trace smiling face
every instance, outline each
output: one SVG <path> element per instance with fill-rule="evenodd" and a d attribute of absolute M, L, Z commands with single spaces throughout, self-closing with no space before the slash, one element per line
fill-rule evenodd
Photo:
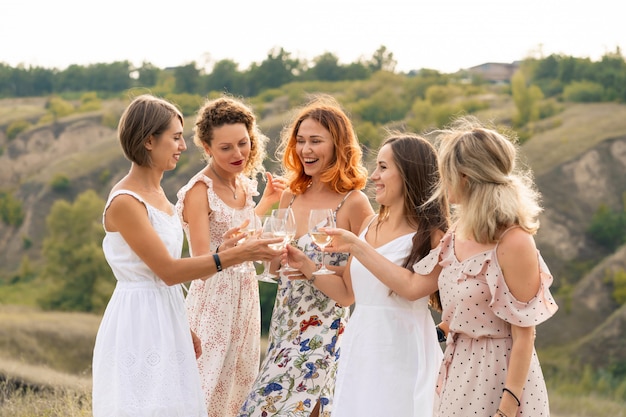
<path fill-rule="evenodd" d="M 318 176 L 328 168 L 333 163 L 335 156 L 335 148 L 333 139 L 331 133 L 315 120 L 309 118 L 302 121 L 298 129 L 296 137 L 296 152 L 301 161 L 306 175 L 313 177 Z"/>
<path fill-rule="evenodd" d="M 152 162 L 152 166 L 162 169 L 163 171 L 167 171 L 175 169 L 180 157 L 181 153 L 187 149 L 186 143 L 183 134 L 183 127 L 181 122 L 177 117 L 173 117 L 167 129 L 157 137 L 152 137 L 146 141 L 145 147 L 150 153 L 150 157 Z"/>
<path fill-rule="evenodd" d="M 248 130 L 243 122 L 242 123 L 226 124 L 213 129 L 213 138 L 210 146 L 205 144 L 205 151 L 212 156 L 215 167 L 221 171 L 224 177 L 231 177 L 243 172 L 251 150 L 251 142 Z"/>
<path fill-rule="evenodd" d="M 377 156 L 377 164 L 376 168 L 370 177 L 375 186 L 375 198 L 378 204 L 390 207 L 395 204 L 403 205 L 403 179 L 396 163 L 394 159 L 392 149 L 390 144 L 386 144 L 380 150 Z"/>

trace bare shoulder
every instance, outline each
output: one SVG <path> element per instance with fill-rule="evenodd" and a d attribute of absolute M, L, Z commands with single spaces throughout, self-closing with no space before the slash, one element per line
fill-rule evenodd
<path fill-rule="evenodd" d="M 280 199 L 279 206 L 279 207 L 283 208 L 288 206 L 290 202 L 293 197 L 293 194 L 287 187 L 283 192 Z"/>
<path fill-rule="evenodd" d="M 121 193 L 114 197 L 109 204 L 104 216 L 105 226 L 107 231 L 115 232 L 127 222 L 136 224 L 142 218 L 147 218 L 147 210 L 144 204 L 135 197 L 129 194 Z"/>
<path fill-rule="evenodd" d="M 444 237 L 445 233 L 443 230 L 437 229 L 431 233 L 431 248 L 435 248 L 439 245 L 441 240 Z"/>
<path fill-rule="evenodd" d="M 498 260 L 501 266 L 506 269 L 507 266 L 520 266 L 524 264 L 528 266 L 538 263 L 536 244 L 533 236 L 529 233 L 518 227 L 517 227 L 505 233 L 498 244 L 497 249 L 497 254 Z"/>
<path fill-rule="evenodd" d="M 136 197 L 130 194 L 122 192 L 114 197 L 111 201 L 108 208 L 107 212 L 114 212 L 118 211 L 131 210 L 135 208 L 141 208 L 145 205 Z M 126 188 L 121 188 L 117 187 L 119 188 L 114 188 L 111 192 L 111 196 L 118 189 L 124 189 Z"/>
<path fill-rule="evenodd" d="M 365 221 L 371 218 L 374 213 L 368 198 L 363 192 L 359 190 L 351 193 L 346 200 L 337 215 L 337 223 L 344 223 L 349 225 L 349 227 L 343 227 L 356 234 L 360 231 Z"/>
<path fill-rule="evenodd" d="M 200 199 L 207 200 L 207 194 L 208 186 L 202 181 L 197 181 L 187 192 L 184 197 L 184 201 L 195 200 Z"/>
<path fill-rule="evenodd" d="M 521 252 L 530 251 L 534 252 L 536 249 L 536 244 L 533 236 L 518 226 L 507 231 L 502 237 L 498 245 L 498 249 L 507 252 Z"/>
<path fill-rule="evenodd" d="M 528 302 L 536 295 L 540 285 L 540 278 L 539 259 L 537 253 L 534 237 L 529 233 L 518 227 L 510 230 L 503 235 L 497 247 L 497 258 L 507 285 L 515 298 L 523 302 Z"/>
<path fill-rule="evenodd" d="M 344 205 L 348 210 L 345 211 L 351 211 L 355 210 L 369 212 L 368 216 L 373 213 L 372 207 L 368 198 L 364 192 L 360 190 L 356 190 L 349 195 L 345 200 Z"/>

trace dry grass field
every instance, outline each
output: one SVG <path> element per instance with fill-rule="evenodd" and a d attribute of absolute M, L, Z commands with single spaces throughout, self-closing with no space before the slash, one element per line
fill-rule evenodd
<path fill-rule="evenodd" d="M 29 307 L 0 305 L 0 417 L 82 417 L 91 416 L 91 391 L 90 366 L 93 343 L 100 320 L 100 316 L 78 313 L 45 312 Z M 563 395 L 551 392 L 552 417 L 626 417 L 626 409 L 624 405 L 600 398 Z M 267 347 L 265 338 L 262 342 L 262 351 Z"/>

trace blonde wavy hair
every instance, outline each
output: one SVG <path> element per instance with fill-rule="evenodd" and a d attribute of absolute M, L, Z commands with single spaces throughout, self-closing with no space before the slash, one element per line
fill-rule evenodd
<path fill-rule="evenodd" d="M 539 227 L 538 215 L 543 211 L 539 203 L 540 195 L 534 184 L 532 174 L 529 169 L 523 170 L 517 167 L 518 159 L 517 136 L 500 133 L 495 129 L 485 126 L 474 116 L 462 116 L 454 121 L 448 128 L 436 131 L 439 157 L 440 180 L 434 194 L 431 199 L 435 199 L 449 192 L 455 197 L 453 220 L 460 229 L 480 243 L 495 243 L 502 230 L 513 225 L 517 225 L 530 234 L 535 234 Z"/>

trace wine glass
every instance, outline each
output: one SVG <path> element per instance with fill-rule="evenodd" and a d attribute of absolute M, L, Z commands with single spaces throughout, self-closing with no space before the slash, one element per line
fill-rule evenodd
<path fill-rule="evenodd" d="M 322 261 L 320 269 L 312 273 L 315 275 L 330 274 L 334 274 L 334 272 L 326 268 L 324 261 L 325 254 L 324 254 L 323 249 L 331 242 L 331 236 L 319 229 L 330 227 L 328 228 L 334 228 L 335 224 L 334 213 L 332 209 L 311 209 L 309 216 L 309 221 L 308 225 L 309 229 L 309 233 L 314 243 L 322 249 Z"/>
<path fill-rule="evenodd" d="M 290 243 L 295 236 L 296 228 L 295 216 L 292 209 L 289 206 L 288 208 L 274 209 L 271 216 L 278 220 L 273 223 L 275 228 L 274 233 L 275 237 L 284 237 L 285 245 Z M 281 267 L 282 271 L 296 271 L 298 270 L 291 267 L 287 263 Z"/>
<path fill-rule="evenodd" d="M 271 216 L 262 216 L 261 220 L 263 225 L 261 234 L 261 238 L 272 238 L 276 237 L 274 230 L 274 223 L 278 220 Z M 263 273 L 256 276 L 258 281 L 272 283 L 277 283 L 276 279 L 278 276 L 271 273 L 270 270 L 271 261 L 263 261 Z M 269 245 L 272 249 L 279 250 L 284 247 L 284 241 L 274 244 Z"/>
<path fill-rule="evenodd" d="M 248 235 L 240 239 L 237 243 L 240 244 L 258 232 L 261 228 L 260 220 L 252 208 L 245 208 L 240 208 L 233 209 L 231 220 L 231 227 L 241 227 L 240 232 Z M 238 272 L 256 272 L 256 270 L 251 262 L 245 262 L 233 269 Z"/>

